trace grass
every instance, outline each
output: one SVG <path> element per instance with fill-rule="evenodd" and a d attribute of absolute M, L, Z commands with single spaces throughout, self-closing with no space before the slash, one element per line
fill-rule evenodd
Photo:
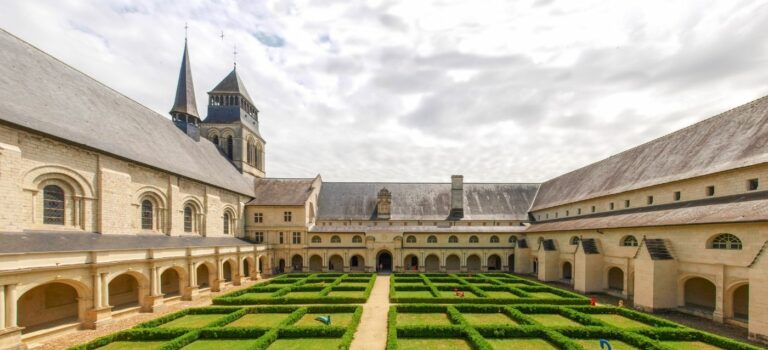
<path fill-rule="evenodd" d="M 222 314 L 198 314 L 196 315 L 186 315 L 163 324 L 158 327 L 162 328 L 201 328 L 217 320 L 226 315 Z"/>
<path fill-rule="evenodd" d="M 498 324 L 517 324 L 517 322 L 510 318 L 506 315 L 502 313 L 463 313 L 462 315 L 470 324 L 475 325 Z"/>
<path fill-rule="evenodd" d="M 338 285 L 338 286 L 347 287 L 367 287 L 368 283 L 369 282 L 343 282 Z"/>
<path fill-rule="evenodd" d="M 670 347 L 674 349 L 683 350 L 718 350 L 722 348 L 716 346 L 701 342 L 695 341 L 662 341 L 661 343 Z"/>
<path fill-rule="evenodd" d="M 287 298 L 314 298 L 321 297 L 321 296 L 318 291 L 301 291 L 297 292 L 291 292 L 286 295 Z"/>
<path fill-rule="evenodd" d="M 499 350 L 506 350 L 510 349 L 521 350 L 542 350 L 559 349 L 543 339 L 529 338 L 501 339 L 486 338 L 489 344 L 490 343 L 493 348 Z"/>
<path fill-rule="evenodd" d="M 600 339 L 571 339 L 580 345 L 585 349 L 589 350 L 590 349 L 600 349 Z M 638 348 L 618 340 L 614 340 L 608 339 L 609 342 L 613 350 L 637 350 Z"/>
<path fill-rule="evenodd" d="M 210 339 L 208 340 L 197 340 L 182 348 L 184 350 L 205 350 L 216 349 L 239 350 L 246 350 L 252 347 L 257 340 L 255 339 Z"/>
<path fill-rule="evenodd" d="M 345 327 L 350 324 L 353 314 L 351 313 L 307 313 L 298 321 L 293 325 L 302 326 L 313 326 L 324 325 L 320 321 L 314 320 L 318 317 L 331 315 L 331 325 L 337 325 Z"/>
<path fill-rule="evenodd" d="M 271 297 L 272 292 L 256 292 L 254 293 L 245 293 L 240 296 L 237 297 L 239 298 L 251 298 L 266 299 Z"/>
<path fill-rule="evenodd" d="M 558 314 L 528 314 L 527 316 L 547 327 L 570 326 L 581 326 L 581 324 L 568 318 Z"/>
<path fill-rule="evenodd" d="M 649 328 L 653 326 L 619 315 L 611 314 L 593 314 L 592 317 L 607 323 L 610 325 L 615 326 L 619 328 Z"/>
<path fill-rule="evenodd" d="M 446 313 L 397 313 L 397 325 L 450 325 L 451 323 Z"/>
<path fill-rule="evenodd" d="M 398 350 L 422 350 L 426 349 L 433 350 L 471 350 L 471 346 L 463 339 L 450 339 L 446 338 L 440 339 L 424 339 L 402 338 L 398 340 Z"/>
<path fill-rule="evenodd" d="M 364 295 L 364 291 L 331 291 L 328 295 L 328 296 L 333 297 L 345 297 L 362 298 Z"/>
<path fill-rule="evenodd" d="M 416 281 L 410 282 L 410 281 L 408 282 L 395 282 L 395 285 L 398 286 L 411 286 L 416 285 L 423 286 L 425 282 L 421 281 Z"/>
<path fill-rule="evenodd" d="M 548 292 L 529 292 L 532 298 L 545 299 L 561 299 L 562 297 L 556 294 Z"/>
<path fill-rule="evenodd" d="M 247 314 L 231 323 L 228 324 L 227 327 L 273 327 L 277 325 L 291 314 L 285 313 L 255 313 L 253 314 Z"/>
<path fill-rule="evenodd" d="M 432 298 L 433 296 L 430 291 L 396 291 L 395 295 L 396 297 L 409 298 Z"/>
<path fill-rule="evenodd" d="M 486 294 L 488 294 L 489 298 L 500 298 L 505 299 L 514 298 L 518 298 L 518 296 L 510 292 L 504 291 L 485 291 Z"/>
<path fill-rule="evenodd" d="M 338 348 L 341 343 L 341 340 L 336 338 L 294 338 L 292 339 L 279 339 L 272 343 L 267 349 L 270 350 L 305 350 L 309 349 L 316 350 L 334 350 Z M 228 348 L 223 348 L 228 350 Z"/>
<path fill-rule="evenodd" d="M 108 344 L 97 349 L 101 350 L 147 350 L 154 349 L 165 343 L 165 341 L 116 341 Z"/>
<path fill-rule="evenodd" d="M 456 293 L 452 291 L 440 291 L 440 295 L 441 297 L 450 298 L 460 298 L 460 297 L 456 295 Z M 479 297 L 475 294 L 469 291 L 463 290 L 464 295 L 464 298 L 476 298 Z M 462 290 L 458 290 L 461 291 L 463 291 Z"/>

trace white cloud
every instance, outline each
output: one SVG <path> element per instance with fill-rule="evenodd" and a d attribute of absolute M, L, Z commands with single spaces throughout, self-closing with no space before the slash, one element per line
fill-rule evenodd
<path fill-rule="evenodd" d="M 747 1 L 719 1 L 673 2 L 658 0 L 610 2 L 593 0 L 577 1 L 367 1 L 268 0 L 255 2 L 221 1 L 0 1 L 2 27 L 165 116 L 171 106 L 183 47 L 184 23 L 188 21 L 192 65 L 200 112 L 205 114 L 206 93 L 232 69 L 232 45 L 238 44 L 238 69 L 261 112 L 261 132 L 268 142 L 267 168 L 270 176 L 311 176 L 320 172 L 326 180 L 447 181 L 450 174 L 463 173 L 468 181 L 542 181 L 600 159 L 768 93 L 768 47 L 762 35 L 768 30 L 768 5 Z"/>

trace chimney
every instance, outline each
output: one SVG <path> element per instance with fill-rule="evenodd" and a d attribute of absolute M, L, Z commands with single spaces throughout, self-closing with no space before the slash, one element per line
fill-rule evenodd
<path fill-rule="evenodd" d="M 451 208 L 449 216 L 449 219 L 455 220 L 460 219 L 464 217 L 463 203 L 464 199 L 463 190 L 463 175 L 453 175 L 451 178 Z"/>

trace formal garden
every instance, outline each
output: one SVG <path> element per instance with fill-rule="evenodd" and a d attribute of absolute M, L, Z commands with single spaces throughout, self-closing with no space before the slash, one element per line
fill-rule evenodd
<path fill-rule="evenodd" d="M 561 349 L 574 350 L 607 349 L 615 350 L 636 349 L 683 350 L 704 349 L 753 350 L 757 347 L 686 327 L 651 315 L 626 308 L 591 305 L 591 300 L 580 295 L 505 273 L 453 274 L 435 274 L 397 273 L 389 276 L 389 297 L 391 304 L 387 317 L 387 328 L 380 333 L 387 336 L 387 350 L 424 350 Z M 363 313 L 363 306 L 377 280 L 374 274 L 320 274 L 286 274 L 253 286 L 215 298 L 212 306 L 187 309 L 161 317 L 72 348 L 79 350 L 103 349 L 108 350 L 139 349 L 143 350 L 260 349 L 278 350 L 349 349 Z"/>

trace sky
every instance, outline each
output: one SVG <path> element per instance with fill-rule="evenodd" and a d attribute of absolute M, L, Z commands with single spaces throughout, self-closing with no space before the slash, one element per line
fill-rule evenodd
<path fill-rule="evenodd" d="M 376 181 L 449 182 L 451 174 L 463 174 L 466 182 L 541 182 L 651 140 L 768 94 L 768 1 L 676 1 L 532 0 L 430 1 L 264 0 L 254 1 L 0 0 L 0 27 L 21 38 L 168 118 L 175 92 L 187 24 L 191 62 L 199 110 L 204 118 L 208 91 L 231 71 L 237 47 L 237 69 L 260 113 L 260 131 L 266 142 L 266 165 L 268 177 L 312 177 L 320 173 L 324 181 Z"/>

